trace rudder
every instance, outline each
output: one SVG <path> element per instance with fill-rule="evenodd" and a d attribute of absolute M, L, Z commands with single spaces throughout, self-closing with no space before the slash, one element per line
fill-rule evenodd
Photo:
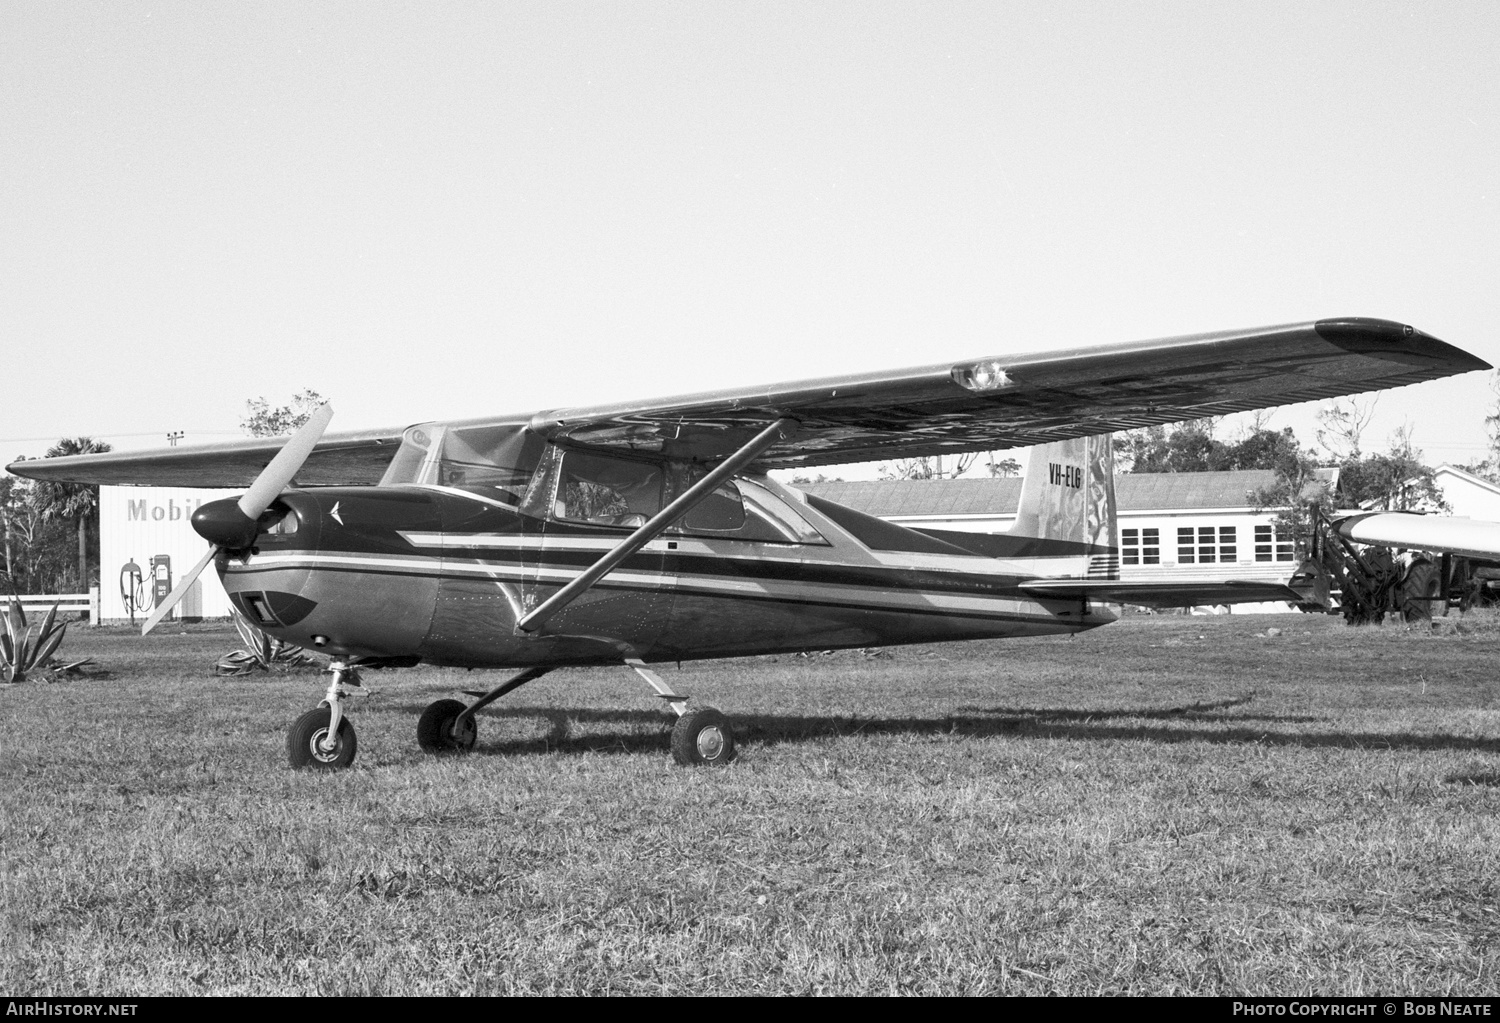
<path fill-rule="evenodd" d="M 1113 475 L 1113 436 L 1107 434 L 1052 442 L 1033 448 L 1024 479 L 1017 517 L 1011 531 L 1012 535 L 1056 542 L 1059 551 L 1089 555 L 1085 578 L 1119 579 L 1119 557 L 1116 503 Z"/>

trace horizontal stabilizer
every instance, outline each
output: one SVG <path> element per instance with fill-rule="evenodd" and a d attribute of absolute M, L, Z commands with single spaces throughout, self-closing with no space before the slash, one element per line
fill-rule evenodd
<path fill-rule="evenodd" d="M 1125 603 L 1161 608 L 1242 603 L 1283 601 L 1300 604 L 1317 602 L 1310 588 L 1263 580 L 1128 581 L 1110 580 L 1071 580 L 1033 580 L 1020 585 L 1020 589 L 1029 596 L 1040 599 L 1063 600 L 1086 600 Z"/>

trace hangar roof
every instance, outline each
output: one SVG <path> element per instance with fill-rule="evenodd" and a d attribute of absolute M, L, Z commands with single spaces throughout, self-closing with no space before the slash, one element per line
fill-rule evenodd
<path fill-rule="evenodd" d="M 982 515 L 987 514 L 1012 515 L 1018 508 L 1022 483 L 1021 477 L 942 480 L 891 480 L 805 484 L 791 484 L 798 490 L 881 517 Z M 1118 510 L 1124 512 L 1155 510 L 1201 510 L 1253 507 L 1255 491 L 1274 485 L 1276 475 L 1270 470 L 1242 470 L 1236 471 L 1116 475 L 1115 480 Z M 1335 469 L 1318 470 L 1325 482 L 1331 482 Z"/>

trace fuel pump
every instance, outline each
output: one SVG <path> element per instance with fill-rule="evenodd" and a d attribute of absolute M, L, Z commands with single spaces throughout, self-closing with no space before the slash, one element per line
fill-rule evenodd
<path fill-rule="evenodd" d="M 160 607 L 166 600 L 172 590 L 171 560 L 169 555 L 161 554 L 152 557 L 150 561 L 152 580 L 153 607 Z"/>
<path fill-rule="evenodd" d="M 123 605 L 134 626 L 136 612 L 146 608 L 145 584 L 141 568 L 131 559 L 120 571 L 120 591 Z"/>

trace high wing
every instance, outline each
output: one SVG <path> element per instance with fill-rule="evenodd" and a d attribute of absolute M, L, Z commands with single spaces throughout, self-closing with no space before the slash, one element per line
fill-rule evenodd
<path fill-rule="evenodd" d="M 1071 438 L 1395 387 L 1488 367 L 1487 363 L 1409 326 L 1377 319 L 1347 318 L 1028 355 L 1002 357 L 643 402 L 555 411 L 533 417 L 532 429 L 575 444 L 645 450 L 677 449 L 707 457 L 730 452 L 769 420 L 787 416 L 800 424 L 794 436 L 759 456 L 758 468 L 784 468 L 1028 446 Z"/>
<path fill-rule="evenodd" d="M 792 420 L 796 429 L 757 457 L 755 468 L 763 470 L 1015 447 L 1389 388 L 1490 367 L 1485 362 L 1409 326 L 1377 319 L 1348 318 L 1043 353 L 943 363 L 924 367 L 538 413 L 528 420 L 533 431 L 571 445 L 673 454 L 710 460 L 726 457 L 775 420 Z M 154 452 L 75 456 L 13 464 L 10 471 L 33 478 L 111 484 L 230 486 L 250 483 L 280 443 L 274 440 L 237 442 Z M 395 451 L 400 430 L 329 436 L 318 446 L 296 479 L 303 485 L 376 482 Z M 464 428 L 517 420 L 498 418 L 453 424 Z"/>
<path fill-rule="evenodd" d="M 9 472 L 34 479 L 112 485 L 224 488 L 250 485 L 286 443 L 287 438 L 280 436 L 142 451 L 126 451 L 21 461 L 8 466 Z M 301 486 L 378 484 L 402 438 L 402 429 L 353 432 L 325 435 L 298 471 L 294 482 Z"/>
<path fill-rule="evenodd" d="M 1333 528 L 1346 539 L 1359 543 L 1427 551 L 1445 552 L 1481 559 L 1500 559 L 1500 523 L 1459 517 L 1427 515 L 1402 512 L 1371 512 L 1344 517 L 1333 522 Z"/>

